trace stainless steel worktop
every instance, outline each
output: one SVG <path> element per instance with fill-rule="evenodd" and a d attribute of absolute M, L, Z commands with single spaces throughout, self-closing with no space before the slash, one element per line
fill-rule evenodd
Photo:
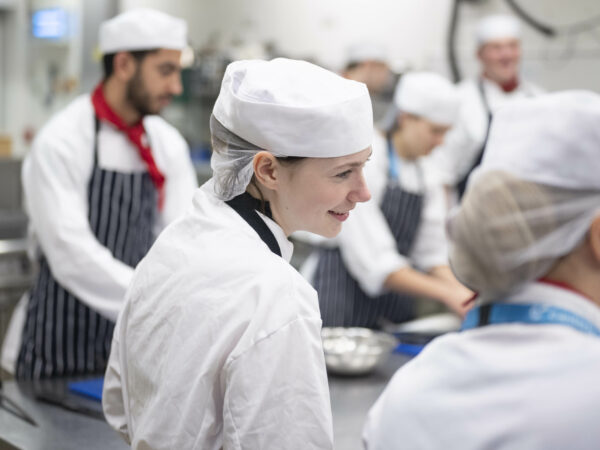
<path fill-rule="evenodd" d="M 18 384 L 14 381 L 4 382 L 4 394 L 17 403 L 39 424 L 35 427 L 17 418 L 3 409 L 0 409 L 0 448 L 5 448 L 3 440 L 19 448 L 30 450 L 111 449 L 124 449 L 129 448 L 105 421 L 68 411 L 61 408 L 34 400 L 31 383 Z M 333 415 L 335 448 L 339 450 L 361 450 L 361 431 L 368 411 L 398 367 L 407 362 L 408 358 L 394 353 L 388 361 L 369 376 L 357 377 L 329 377 L 329 383 Z M 67 393 L 76 398 L 79 403 L 91 409 L 100 410 L 100 403 Z M 66 383 L 57 381 L 54 388 L 58 392 L 64 391 Z"/>
<path fill-rule="evenodd" d="M 336 450 L 362 450 L 361 434 L 368 411 L 377 399 L 397 369 L 411 358 L 400 354 L 392 354 L 386 363 L 367 376 L 357 377 L 345 377 L 329 376 L 329 384 L 332 410 L 334 434 L 334 444 Z"/>
<path fill-rule="evenodd" d="M 84 415 L 64 410 L 53 405 L 34 400 L 31 383 L 24 383 L 18 384 L 14 381 L 4 382 L 3 390 L 4 394 L 17 404 L 31 416 L 38 426 L 34 427 L 1 408 L 0 411 L 0 448 L 3 448 L 3 440 L 18 448 L 29 450 L 85 450 L 125 449 L 129 448 L 125 443 L 109 426 L 105 421 Z M 79 404 L 93 410 L 100 411 L 101 407 L 99 402 L 71 394 Z M 65 389 L 65 382 L 57 380 L 55 384 L 55 390 L 58 394 Z"/>

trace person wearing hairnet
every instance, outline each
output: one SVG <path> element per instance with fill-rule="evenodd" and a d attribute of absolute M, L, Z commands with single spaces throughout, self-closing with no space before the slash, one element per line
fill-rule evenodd
<path fill-rule="evenodd" d="M 367 201 L 370 195 L 361 171 L 371 153 L 372 109 L 366 85 L 339 76 L 307 62 L 280 58 L 270 61 L 249 60 L 233 62 L 227 67 L 210 122 L 213 147 L 212 159 L 213 177 L 198 190 L 188 213 L 165 230 L 138 267 L 117 324 L 104 386 L 103 403 L 106 419 L 134 448 L 239 449 L 329 449 L 333 447 L 330 403 L 321 339 L 321 322 L 316 292 L 289 263 L 293 247 L 287 236 L 299 229 L 330 237 L 336 236 L 358 202 Z"/>
<path fill-rule="evenodd" d="M 425 164 L 429 170 L 435 171 L 440 181 L 450 189 L 451 204 L 456 203 L 456 195 L 462 196 L 469 174 L 481 161 L 488 137 L 493 114 L 501 107 L 517 99 L 537 96 L 543 92 L 539 87 L 522 78 L 519 72 L 521 56 L 521 32 L 519 22 L 513 16 L 500 14 L 484 17 L 476 26 L 477 57 L 482 71 L 477 78 L 464 80 L 459 86 L 461 105 L 459 117 L 444 143 L 428 157 Z"/>
<path fill-rule="evenodd" d="M 106 367 L 114 325 L 135 266 L 147 252 L 159 231 L 187 208 L 197 184 L 187 145 L 179 133 L 156 114 L 181 90 L 179 54 L 186 45 L 186 25 L 184 21 L 154 10 L 131 10 L 104 22 L 100 27 L 99 44 L 104 56 L 104 78 L 92 93 L 80 96 L 50 120 L 40 132 L 24 162 L 22 177 L 31 231 L 39 247 L 39 270 L 22 315 L 14 315 L 11 333 L 22 336 L 16 364 L 16 378 L 23 379 L 102 373 Z"/>
<path fill-rule="evenodd" d="M 600 160 L 600 95 L 585 91 L 570 91 L 512 102 L 496 114 L 482 165 L 474 172 L 460 207 L 449 223 L 451 265 L 458 279 L 479 293 L 475 307 L 467 315 L 462 331 L 436 338 L 416 358 L 398 370 L 370 412 L 363 434 L 367 450 L 411 448 L 478 449 L 596 449 L 600 440 L 599 378 L 600 368 Z"/>
<path fill-rule="evenodd" d="M 443 141 L 445 133 L 455 118 L 459 102 L 454 86 L 442 76 L 427 72 L 406 73 L 401 79 L 395 92 L 396 121 L 386 136 L 377 134 L 374 140 L 372 160 L 364 170 L 372 195 L 372 201 L 359 205 L 336 240 L 323 243 L 306 263 L 303 272 L 312 282 L 318 293 L 324 326 L 352 326 L 380 328 L 384 321 L 397 323 L 416 318 L 415 297 L 435 299 L 462 315 L 465 311 L 464 304 L 473 294 L 456 281 L 448 266 L 444 226 L 445 212 L 445 200 L 442 186 L 426 181 L 426 174 L 421 170 L 420 159 Z"/>

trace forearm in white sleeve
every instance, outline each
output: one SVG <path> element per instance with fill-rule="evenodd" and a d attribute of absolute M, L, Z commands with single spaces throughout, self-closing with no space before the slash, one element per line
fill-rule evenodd
<path fill-rule="evenodd" d="M 369 295 L 374 296 L 378 295 L 383 291 L 386 278 L 393 272 L 409 265 L 407 258 L 398 252 L 397 245 L 385 218 L 379 206 L 372 201 L 366 203 L 358 204 L 350 214 L 349 218 L 344 224 L 338 239 L 339 246 L 344 264 L 351 275 L 356 279 L 363 290 Z"/>
<path fill-rule="evenodd" d="M 133 274 L 133 269 L 113 257 L 112 253 L 97 240 L 91 229 L 87 215 L 87 175 L 82 173 L 79 167 L 75 168 L 61 144 L 47 142 L 35 146 L 24 164 L 22 177 L 28 215 L 41 248 L 48 261 L 53 275 L 61 285 L 92 309 L 111 320 L 116 320 L 123 301 L 124 294 Z"/>

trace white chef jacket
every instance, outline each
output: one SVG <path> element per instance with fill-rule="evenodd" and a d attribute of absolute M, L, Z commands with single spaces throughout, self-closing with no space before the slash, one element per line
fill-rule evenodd
<path fill-rule="evenodd" d="M 316 292 L 289 263 L 293 247 L 280 227 L 273 221 L 261 215 L 279 244 L 283 257 L 275 255 L 238 213 L 216 197 L 211 180 L 195 193 L 192 207 L 185 216 L 167 228 L 138 267 L 116 326 L 104 386 L 103 406 L 107 421 L 135 448 L 170 449 L 332 449 L 332 424 L 327 379 L 320 335 L 321 322 Z"/>
<path fill-rule="evenodd" d="M 94 111 L 90 96 L 86 94 L 79 97 L 58 114 L 41 130 L 24 162 L 22 175 L 28 216 L 33 234 L 48 261 L 53 274 L 57 281 L 85 304 L 111 320 L 115 320 L 120 309 L 125 291 L 132 277 L 133 269 L 114 258 L 109 250 L 100 244 L 93 234 L 89 225 L 87 189 L 93 165 L 94 147 Z M 165 202 L 157 223 L 157 233 L 188 207 L 197 184 L 187 145 L 181 135 L 159 116 L 148 116 L 143 120 L 156 164 L 165 176 Z M 125 172 L 147 171 L 138 150 L 124 134 L 111 125 L 101 122 L 98 138 L 98 163 L 100 168 Z"/>
<path fill-rule="evenodd" d="M 480 79 L 468 79 L 459 84 L 458 88 L 461 100 L 461 105 L 458 120 L 448 133 L 443 144 L 439 146 L 428 156 L 423 159 L 423 163 L 429 172 L 433 172 L 442 184 L 454 186 L 460 182 L 475 162 L 484 143 L 488 124 L 488 113 L 483 102 L 478 84 Z M 483 88 L 490 111 L 493 113 L 507 103 L 516 99 L 540 95 L 544 92 L 535 85 L 526 81 L 521 81 L 518 87 L 510 92 L 504 92 L 498 84 L 483 77 Z"/>
<path fill-rule="evenodd" d="M 48 122 L 39 132 L 23 164 L 22 179 L 26 202 L 26 211 L 30 221 L 29 231 L 34 246 L 39 245 L 49 264 L 53 275 L 60 284 L 91 308 L 111 320 L 115 320 L 121 307 L 126 289 L 133 275 L 133 268 L 114 258 L 111 252 L 98 242 L 91 229 L 88 218 L 88 185 L 93 166 L 94 150 L 94 111 L 90 95 L 86 94 L 77 98 Z M 147 116 L 143 121 L 156 164 L 165 176 L 165 199 L 156 224 L 156 234 L 189 206 L 197 183 L 187 144 L 178 131 L 158 116 Z M 101 122 L 98 138 L 98 164 L 100 168 L 128 173 L 147 170 L 138 150 L 125 135 L 110 124 Z M 3 366 L 11 370 L 18 348 L 25 314 L 18 314 L 13 318 L 3 351 Z"/>
<path fill-rule="evenodd" d="M 369 413 L 363 436 L 367 450 L 422 449 L 469 449 L 530 450 L 597 449 L 600 443 L 600 385 L 597 378 L 600 373 L 600 338 L 563 325 L 517 324 L 490 325 L 440 337 L 431 342 L 420 355 L 398 370 Z M 565 309 L 600 327 L 600 308 L 589 300 L 569 290 L 536 281 L 506 299 L 507 303 L 538 303 Z"/>
<path fill-rule="evenodd" d="M 355 209 L 350 212 L 350 216 L 344 224 L 341 232 L 336 238 L 325 241 L 303 235 L 299 236 L 319 245 L 339 246 L 342 258 L 346 267 L 365 293 L 375 297 L 384 292 L 384 283 L 389 274 L 404 267 L 413 266 L 425 271 L 437 266 L 448 264 L 445 225 L 446 208 L 443 187 L 430 178 L 423 167 L 423 186 L 420 181 L 418 167 L 419 161 L 410 161 L 399 157 L 398 177 L 400 186 L 405 190 L 416 193 L 423 193 L 423 205 L 421 221 L 409 256 L 398 253 L 397 244 L 380 207 L 384 197 L 388 179 L 390 161 L 386 138 L 376 131 L 373 139 L 372 154 L 364 169 L 364 175 L 371 194 L 371 201 L 357 204 Z M 301 271 L 307 278 L 312 279 L 317 262 L 316 252 Z"/>

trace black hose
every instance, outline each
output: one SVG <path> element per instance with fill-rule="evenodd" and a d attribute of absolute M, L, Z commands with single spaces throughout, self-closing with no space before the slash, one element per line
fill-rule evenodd
<path fill-rule="evenodd" d="M 461 0 L 453 0 L 447 42 L 447 54 L 453 81 L 456 83 L 460 81 L 462 77 L 458 65 L 455 46 L 456 42 L 456 34 L 458 23 L 459 4 Z"/>
<path fill-rule="evenodd" d="M 538 20 L 525 11 L 515 0 L 506 0 L 507 3 L 512 10 L 522 19 L 528 24 L 541 33 L 549 37 L 553 37 L 557 35 L 556 29 L 548 25 L 542 23 Z"/>

